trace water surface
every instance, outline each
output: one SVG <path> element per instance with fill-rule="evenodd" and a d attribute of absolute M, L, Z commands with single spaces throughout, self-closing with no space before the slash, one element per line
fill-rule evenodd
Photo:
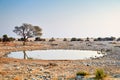
<path fill-rule="evenodd" d="M 77 60 L 84 59 L 88 59 L 92 57 L 93 58 L 103 56 L 102 54 L 98 54 L 97 51 L 93 51 L 83 50 L 37 50 L 33 51 L 26 51 L 12 52 L 6 56 L 8 57 L 22 59 L 30 58 L 35 59 L 50 60 Z"/>

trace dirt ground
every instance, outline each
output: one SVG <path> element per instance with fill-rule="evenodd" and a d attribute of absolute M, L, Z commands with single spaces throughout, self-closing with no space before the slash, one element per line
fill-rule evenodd
<path fill-rule="evenodd" d="M 115 47 L 115 46 L 119 46 L 119 42 L 111 43 L 113 42 L 79 42 L 81 41 L 73 42 L 66 41 L 66 42 L 61 41 L 47 42 L 48 41 L 42 42 L 27 42 L 26 46 L 24 46 L 23 47 L 22 42 L 18 42 L 16 41 L 14 42 L 4 43 L 0 43 L 0 80 L 56 80 L 59 78 L 63 79 L 61 80 L 66 80 L 69 78 L 75 77 L 77 72 L 82 71 L 86 71 L 90 73 L 92 75 L 94 75 L 95 70 L 99 68 L 100 68 L 104 69 L 105 73 L 113 77 L 114 76 L 120 77 L 120 51 L 119 47 Z M 99 51 L 103 49 L 107 52 L 107 55 L 104 56 L 99 58 L 84 60 L 40 60 L 26 59 L 28 60 L 22 59 L 7 58 L 4 56 L 11 52 L 15 51 L 32 50 L 42 50 L 44 49 L 63 49 L 82 50 L 95 50 Z M 120 80 L 119 78 L 108 78 L 105 80 Z"/>

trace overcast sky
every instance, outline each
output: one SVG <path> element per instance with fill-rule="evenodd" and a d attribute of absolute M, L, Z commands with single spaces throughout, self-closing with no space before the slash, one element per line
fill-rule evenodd
<path fill-rule="evenodd" d="M 4 35 L 2 34 L 7 34 L 10 36 L 17 37 L 17 35 L 16 34 L 12 32 L 15 26 L 21 26 L 23 22 L 24 23 L 30 23 L 30 24 L 39 26 L 43 29 L 43 33 L 42 37 L 56 37 L 56 38 L 60 37 L 64 38 L 65 37 L 104 37 L 111 36 L 120 37 L 120 0 L 0 0 L 0 36 Z"/>

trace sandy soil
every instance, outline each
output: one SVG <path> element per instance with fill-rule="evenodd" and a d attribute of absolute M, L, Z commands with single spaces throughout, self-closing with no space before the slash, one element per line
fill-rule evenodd
<path fill-rule="evenodd" d="M 120 76 L 120 48 L 119 50 L 120 43 L 118 42 L 83 42 L 77 41 L 79 42 L 74 42 L 64 41 L 66 42 L 60 41 L 56 41 L 54 42 L 28 42 L 26 46 L 22 46 L 22 42 L 16 42 L 4 43 L 0 43 L 0 80 L 57 80 L 57 78 L 64 78 L 61 80 L 66 80 L 66 79 L 71 77 L 75 77 L 77 72 L 80 71 L 86 71 L 93 75 L 95 71 L 97 68 L 101 68 L 104 69 L 107 74 L 111 76 Z M 13 51 L 32 50 L 39 50 L 42 49 L 65 49 L 84 50 L 98 50 L 96 51 L 104 50 L 108 54 L 104 56 L 99 58 L 94 59 L 82 60 L 34 60 L 30 59 L 26 60 L 16 59 L 3 57 L 7 54 Z M 109 78 L 109 80 L 113 80 L 113 78 Z M 117 80 L 117 78 L 115 79 Z"/>

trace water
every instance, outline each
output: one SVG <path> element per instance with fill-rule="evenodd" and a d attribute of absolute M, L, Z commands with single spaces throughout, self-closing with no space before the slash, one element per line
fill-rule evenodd
<path fill-rule="evenodd" d="M 84 59 L 88 59 L 92 57 L 93 58 L 103 56 L 103 54 L 98 54 L 97 51 L 93 51 L 83 50 L 37 50 L 33 51 L 24 51 L 16 52 L 12 52 L 6 56 L 12 58 L 24 59 L 28 58 L 31 59 L 35 59 L 50 60 L 77 60 Z"/>

